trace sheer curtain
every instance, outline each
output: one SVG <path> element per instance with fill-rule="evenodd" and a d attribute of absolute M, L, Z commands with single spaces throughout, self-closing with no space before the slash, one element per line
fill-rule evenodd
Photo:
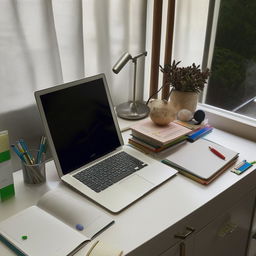
<path fill-rule="evenodd" d="M 146 16 L 147 0 L 0 0 L 0 107 L 0 130 L 8 129 L 11 143 L 18 139 L 23 138 L 33 145 L 37 145 L 40 137 L 43 133 L 35 104 L 33 92 L 40 89 L 103 72 L 107 77 L 114 104 L 124 102 L 132 97 L 132 64 L 128 65 L 117 75 L 113 74 L 112 67 L 125 50 L 134 55 L 145 50 Z M 143 84 L 143 59 L 139 64 L 138 81 Z M 138 92 L 138 97 L 142 98 L 143 87 Z"/>

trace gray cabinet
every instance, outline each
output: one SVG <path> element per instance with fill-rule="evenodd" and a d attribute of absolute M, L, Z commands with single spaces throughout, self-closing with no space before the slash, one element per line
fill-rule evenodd
<path fill-rule="evenodd" d="M 216 216 L 208 223 L 204 222 L 199 225 L 200 220 L 204 221 L 206 213 L 210 216 L 206 211 L 208 209 L 201 208 L 195 216 L 198 219 L 194 219 L 195 225 L 203 228 L 196 229 L 189 227 L 185 227 L 186 219 L 179 225 L 183 227 L 183 231 L 177 232 L 173 236 L 178 240 L 175 244 L 160 255 L 164 256 L 225 256 L 229 255 L 236 256 L 245 256 L 247 251 L 249 234 L 250 234 L 251 221 L 254 208 L 255 195 L 255 191 L 251 191 L 227 208 L 224 206 L 219 210 L 220 214 Z M 250 255 L 255 256 L 256 252 Z M 227 201 L 225 205 L 229 205 Z M 193 223 L 193 219 L 191 219 L 191 223 Z"/>
<path fill-rule="evenodd" d="M 255 193 L 251 192 L 240 200 L 232 207 L 228 209 L 215 219 L 199 232 L 195 236 L 194 255 L 199 256 L 225 256 L 229 255 L 236 256 L 245 256 L 246 254 L 248 238 L 250 233 L 251 218 L 253 210 L 255 197 Z"/>

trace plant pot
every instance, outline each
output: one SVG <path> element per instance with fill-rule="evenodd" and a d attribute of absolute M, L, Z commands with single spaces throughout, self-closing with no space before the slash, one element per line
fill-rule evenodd
<path fill-rule="evenodd" d="M 171 103 L 165 100 L 158 99 L 154 99 L 150 101 L 148 105 L 150 109 L 150 111 L 149 115 L 151 119 L 155 124 L 163 126 L 168 124 L 173 121 L 176 117 L 176 113 Z"/>
<path fill-rule="evenodd" d="M 170 101 L 175 109 L 176 113 L 182 109 L 186 109 L 191 111 L 193 114 L 195 111 L 197 106 L 198 98 L 198 93 L 196 92 L 185 92 L 181 91 L 173 90 L 170 95 Z"/>

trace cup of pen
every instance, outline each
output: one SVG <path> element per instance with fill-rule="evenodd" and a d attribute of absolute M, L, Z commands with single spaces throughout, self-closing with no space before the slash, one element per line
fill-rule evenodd
<path fill-rule="evenodd" d="M 28 155 L 24 155 L 25 160 L 27 161 L 22 161 L 22 165 L 23 177 L 25 183 L 28 184 L 40 184 L 45 182 L 46 181 L 45 162 L 45 153 L 38 150 L 30 150 Z"/>

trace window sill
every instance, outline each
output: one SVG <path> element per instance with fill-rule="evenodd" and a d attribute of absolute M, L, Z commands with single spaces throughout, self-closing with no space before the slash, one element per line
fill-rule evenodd
<path fill-rule="evenodd" d="M 206 113 L 206 117 L 211 125 L 216 128 L 236 135 L 256 142 L 256 120 L 234 113 L 208 105 L 204 104 L 198 103 L 198 109 L 202 110 Z M 130 129 L 131 126 L 135 124 L 138 120 L 125 120 L 118 117 L 118 121 L 120 129 L 122 132 Z"/>
<path fill-rule="evenodd" d="M 206 113 L 206 117 L 211 125 L 216 128 L 239 136 L 253 141 L 256 141 L 256 120 L 245 116 L 221 109 L 208 105 L 199 103 L 198 105 L 198 109 L 202 109 Z"/>

